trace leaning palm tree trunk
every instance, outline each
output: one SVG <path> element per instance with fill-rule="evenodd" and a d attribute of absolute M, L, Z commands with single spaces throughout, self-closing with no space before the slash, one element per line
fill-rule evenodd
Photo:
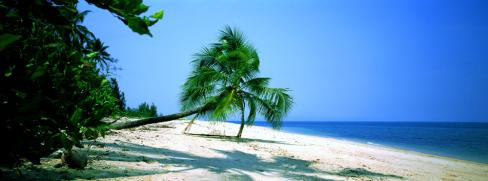
<path fill-rule="evenodd" d="M 198 116 L 200 114 L 196 114 L 193 118 L 188 124 L 186 128 L 184 129 L 183 133 L 186 134 L 190 129 L 195 120 Z"/>
<path fill-rule="evenodd" d="M 241 138 L 244 126 L 244 122 L 242 118 L 241 123 L 238 134 L 236 137 L 239 138 Z"/>
<path fill-rule="evenodd" d="M 181 118 L 198 113 L 206 109 L 206 107 L 201 107 L 194 110 L 186 111 L 179 113 L 172 114 L 158 117 L 147 118 L 128 122 L 114 123 L 109 126 L 113 129 L 124 129 L 136 127 L 155 123 L 171 121 L 177 119 Z"/>
<path fill-rule="evenodd" d="M 241 138 L 245 122 L 244 113 L 245 115 L 245 110 L 244 103 L 242 104 L 241 115 L 241 123 L 237 137 L 237 138 Z"/>

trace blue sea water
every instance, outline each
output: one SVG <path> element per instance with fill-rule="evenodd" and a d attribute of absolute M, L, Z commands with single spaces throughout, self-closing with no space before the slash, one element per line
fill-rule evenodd
<path fill-rule="evenodd" d="M 370 144 L 375 144 L 436 155 L 466 160 L 488 164 L 488 123 L 484 123 L 438 122 L 315 122 L 298 121 L 294 122 L 284 122 L 282 130 L 288 132 L 310 135 L 325 137 L 331 137 Z M 270 127 L 270 125 L 264 122 L 255 122 L 255 126 L 261 126 Z"/>

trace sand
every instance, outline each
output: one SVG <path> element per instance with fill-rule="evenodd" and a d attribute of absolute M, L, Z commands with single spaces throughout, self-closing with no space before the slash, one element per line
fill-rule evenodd
<path fill-rule="evenodd" d="M 77 170 L 53 167 L 61 161 L 53 157 L 42 159 L 42 165 L 36 166 L 27 165 L 21 168 L 23 175 L 14 177 L 34 180 L 47 179 L 74 179 L 79 180 L 88 179 L 111 180 L 464 180 L 488 180 L 488 165 L 390 148 L 334 139 L 301 135 L 276 131 L 268 128 L 254 126 L 244 128 L 243 139 L 239 140 L 222 135 L 235 136 L 238 130 L 238 125 L 230 123 L 222 123 L 214 124 L 198 120 L 192 127 L 188 135 L 182 133 L 188 121 L 177 120 L 169 122 L 150 125 L 133 129 L 114 131 L 108 135 L 95 141 L 87 141 L 85 150 L 89 153 L 91 160 L 85 170 Z"/>

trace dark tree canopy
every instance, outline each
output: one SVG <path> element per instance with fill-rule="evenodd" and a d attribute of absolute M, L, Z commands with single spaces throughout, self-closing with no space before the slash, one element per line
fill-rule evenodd
<path fill-rule="evenodd" d="M 113 114 L 117 107 L 121 107 L 121 97 L 116 96 L 108 78 L 111 65 L 114 61 L 106 50 L 106 46 L 82 24 L 83 19 L 87 12 L 79 12 L 76 8 L 78 0 L 1 0 L 0 5 L 0 85 L 0 111 L 0 123 L 1 141 L 4 146 L 0 150 L 0 164 L 10 166 L 20 163 L 21 159 L 25 158 L 34 163 L 39 163 L 39 158 L 47 155 L 59 148 L 71 149 L 73 145 L 81 146 L 80 140 L 85 138 L 92 139 L 102 134 L 108 127 L 98 120 Z M 87 2 L 112 13 L 136 33 L 151 35 L 148 28 L 162 18 L 164 14 L 160 11 L 148 17 L 140 15 L 149 9 L 141 0 L 87 0 Z"/>
<path fill-rule="evenodd" d="M 113 93 L 113 95 L 116 99 L 117 109 L 120 111 L 125 111 L 126 107 L 126 105 L 125 94 L 121 91 L 119 87 L 118 82 L 115 78 L 110 78 L 110 85 L 112 89 Z"/>

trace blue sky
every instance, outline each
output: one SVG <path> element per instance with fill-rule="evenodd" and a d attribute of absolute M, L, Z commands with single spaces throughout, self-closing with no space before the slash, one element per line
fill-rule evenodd
<path fill-rule="evenodd" d="M 180 87 L 189 73 L 192 55 L 208 44 L 215 42 L 220 30 L 227 25 L 239 28 L 258 50 L 261 60 L 261 75 L 272 78 L 271 86 L 291 88 L 295 104 L 285 121 L 488 121 L 488 1 L 482 0 L 451 1 L 445 0 L 279 0 L 220 0 L 210 1 L 188 0 L 144 1 L 150 7 L 148 14 L 161 9 L 165 11 L 164 19 L 151 28 L 154 38 L 137 35 L 111 15 L 86 4 L 82 4 L 79 9 L 92 11 L 87 17 L 84 24 L 109 46 L 109 52 L 120 61 L 116 65 L 122 70 L 115 72 L 130 107 L 134 107 L 143 102 L 155 102 L 160 113 L 167 114 L 178 112 Z"/>

